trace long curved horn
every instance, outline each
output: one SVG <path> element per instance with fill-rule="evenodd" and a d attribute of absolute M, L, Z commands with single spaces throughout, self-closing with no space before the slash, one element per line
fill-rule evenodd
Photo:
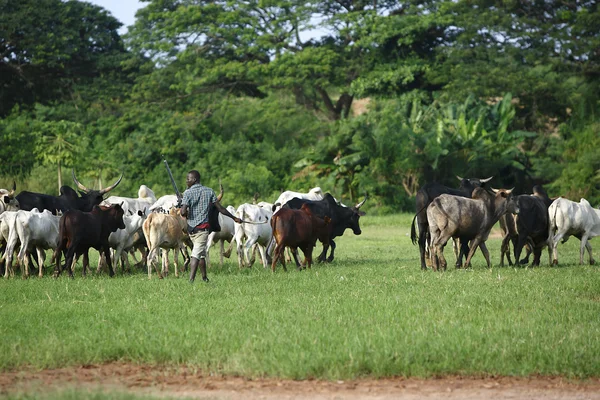
<path fill-rule="evenodd" d="M 8 194 L 9 196 L 13 196 L 16 190 L 16 183 L 13 179 L 13 185 L 12 189 Z"/>
<path fill-rule="evenodd" d="M 102 196 L 103 195 L 108 192 L 115 188 L 120 182 L 122 180 L 123 174 L 123 172 L 117 182 L 110 186 L 106 188 L 100 190 L 99 192 Z"/>
<path fill-rule="evenodd" d="M 365 197 L 364 200 L 359 203 L 355 206 L 356 209 L 360 209 L 361 205 L 362 207 L 366 201 L 368 197 L 368 193 L 365 193 Z"/>
<path fill-rule="evenodd" d="M 485 179 L 481 179 L 480 182 L 482 183 L 486 183 L 490 181 L 492 178 L 493 180 L 493 176 L 490 177 Z"/>
<path fill-rule="evenodd" d="M 457 179 L 461 181 L 463 180 L 463 178 L 457 175 L 456 174 Z"/>
<path fill-rule="evenodd" d="M 224 193 L 223 186 L 220 179 L 219 178 L 219 183 L 220 191 L 219 195 L 217 197 L 217 201 L 220 202 L 222 198 Z"/>
<path fill-rule="evenodd" d="M 85 192 L 86 193 L 87 193 L 91 190 L 87 188 L 77 180 L 76 175 L 75 177 L 74 169 L 72 169 L 72 175 L 74 182 L 80 190 Z"/>

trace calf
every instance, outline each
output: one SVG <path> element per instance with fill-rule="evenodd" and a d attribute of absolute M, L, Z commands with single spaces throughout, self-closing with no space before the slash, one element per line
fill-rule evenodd
<path fill-rule="evenodd" d="M 587 248 L 589 255 L 589 262 L 592 266 L 595 262 L 592 255 L 592 248 L 588 240 L 596 236 L 600 236 L 600 210 L 594 209 L 586 199 L 582 198 L 579 203 L 574 202 L 563 198 L 557 198 L 550 206 L 548 210 L 549 218 L 548 244 L 553 257 L 552 264 L 558 264 L 557 246 L 559 241 L 566 242 L 570 236 L 574 236 L 581 240 L 580 251 L 580 264 L 583 264 L 584 254 L 584 249 Z"/>
<path fill-rule="evenodd" d="M 285 247 L 288 247 L 294 250 L 300 248 L 303 252 L 305 256 L 305 263 L 309 269 L 312 263 L 312 252 L 318 238 L 324 246 L 328 245 L 331 232 L 331 219 L 326 216 L 323 220 L 313 214 L 309 206 L 305 204 L 299 210 L 283 208 L 273 215 L 271 222 L 274 237 L 277 244 L 275 248 L 271 269 L 274 273 L 277 262 L 280 258 L 284 269 L 287 271 L 283 254 Z"/>
<path fill-rule="evenodd" d="M 154 266 L 159 278 L 162 279 L 163 275 L 158 269 L 156 263 L 158 256 L 158 248 L 163 249 L 163 266 L 162 271 L 168 273 L 168 267 L 166 267 L 167 257 L 166 249 L 174 249 L 175 276 L 178 277 L 178 251 L 185 248 L 185 239 L 187 236 L 187 222 L 185 218 L 181 216 L 178 208 L 172 208 L 169 214 L 151 213 L 143 224 L 143 230 L 149 250 L 148 260 L 147 264 L 148 278 L 151 279 L 152 266 Z"/>
<path fill-rule="evenodd" d="M 471 246 L 465 264 L 469 265 L 476 248 L 480 247 L 489 267 L 491 266 L 489 254 L 485 244 L 492 227 L 502 215 L 508 212 L 518 213 L 519 211 L 512 195 L 512 190 L 494 190 L 495 196 L 480 188 L 476 188 L 473 192 L 472 199 L 445 194 L 440 195 L 431 202 L 427 209 L 427 215 L 431 238 L 431 249 L 433 257 L 433 270 L 446 269 L 446 261 L 443 255 L 443 249 L 450 238 L 459 238 L 462 243 L 471 241 Z"/>
<path fill-rule="evenodd" d="M 90 213 L 77 210 L 70 210 L 64 213 L 59 222 L 59 244 L 54 255 L 56 261 L 55 274 L 57 278 L 61 271 L 60 265 L 61 254 L 65 252 L 66 267 L 71 278 L 73 276 L 73 264 L 77 256 L 83 254 L 83 273 L 85 277 L 89 263 L 88 251 L 91 246 L 105 255 L 108 264 L 110 277 L 114 276 L 110 255 L 110 246 L 108 240 L 110 233 L 125 228 L 123 220 L 123 210 L 120 205 L 113 205 L 105 209 L 95 205 Z"/>
<path fill-rule="evenodd" d="M 3 275 L 6 279 L 9 275 L 14 277 L 14 272 L 12 265 L 13 254 L 17 248 L 18 244 L 19 244 L 18 237 L 15 226 L 15 221 L 19 211 L 6 211 L 0 215 L 0 242 L 2 245 L 3 251 L 3 255 L 0 261 L 4 267 L 4 273 Z"/>

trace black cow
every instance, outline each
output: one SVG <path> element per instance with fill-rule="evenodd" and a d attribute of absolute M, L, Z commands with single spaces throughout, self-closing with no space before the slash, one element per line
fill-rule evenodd
<path fill-rule="evenodd" d="M 73 277 L 72 264 L 75 257 L 83 254 L 83 275 L 85 276 L 89 262 L 88 251 L 91 246 L 104 254 L 108 265 L 110 277 L 114 275 L 110 255 L 109 234 L 119 229 L 125 229 L 123 218 L 124 211 L 120 205 L 116 204 L 109 207 L 94 206 L 91 212 L 85 212 L 78 210 L 69 210 L 64 213 L 59 222 L 59 245 L 55 252 L 54 257 L 56 261 L 55 276 L 59 275 L 61 271 L 60 265 L 61 255 L 65 254 L 65 265 L 71 278 Z"/>
<path fill-rule="evenodd" d="M 81 196 L 78 196 L 77 192 L 70 187 L 65 185 L 60 188 L 60 196 L 56 196 L 26 191 L 20 192 L 16 197 L 20 204 L 21 209 L 29 211 L 35 208 L 41 211 L 47 209 L 56 215 L 57 210 L 64 212 L 68 210 L 74 209 L 86 212 L 90 212 L 95 205 L 99 205 L 103 200 L 103 195 L 115 188 L 121 181 L 122 175 L 115 184 L 103 189 L 97 190 L 92 190 L 87 188 L 78 181 L 73 170 L 72 173 L 73 179 L 80 190 Z"/>
<path fill-rule="evenodd" d="M 520 260 L 520 255 L 524 246 L 528 243 L 532 246 L 534 255 L 533 266 L 539 266 L 542 249 L 547 246 L 547 242 L 549 229 L 549 220 L 548 209 L 552 201 L 541 186 L 537 185 L 533 189 L 534 195 L 519 195 L 516 199 L 520 212 L 516 219 L 518 238 L 514 251 L 515 260 Z"/>
<path fill-rule="evenodd" d="M 305 203 L 309 207 L 312 213 L 316 216 L 323 219 L 329 216 L 332 231 L 329 242 L 329 246 L 332 250 L 328 258 L 325 243 L 323 251 L 318 257 L 318 262 L 331 262 L 334 258 L 334 253 L 336 245 L 333 239 L 342 235 L 347 228 L 351 228 L 355 235 L 361 235 L 361 230 L 359 224 L 359 218 L 366 214 L 359 209 L 364 204 L 368 197 L 366 194 L 365 199 L 353 207 L 346 207 L 339 204 L 330 193 L 326 193 L 324 198 L 318 201 L 294 198 L 287 202 L 283 207 L 294 209 L 300 209 Z M 293 253 L 298 266 L 299 264 L 297 257 L 297 253 Z"/>
<path fill-rule="evenodd" d="M 426 211 L 429 204 L 436 198 L 442 194 L 448 194 L 456 196 L 471 198 L 473 191 L 476 187 L 485 187 L 485 184 L 490 181 L 493 177 L 484 179 L 474 178 L 463 178 L 456 176 L 461 182 L 458 189 L 451 188 L 435 182 L 425 184 L 417 193 L 416 198 L 416 214 L 412 221 L 411 230 L 411 240 L 415 245 L 418 239 L 421 262 L 421 269 L 427 269 L 425 259 L 425 247 L 429 234 L 429 229 Z M 461 243 L 461 252 L 457 259 L 457 266 L 462 264 L 462 253 L 469 253 L 468 243 Z M 419 236 L 416 235 L 415 222 L 416 219 L 419 230 Z"/>

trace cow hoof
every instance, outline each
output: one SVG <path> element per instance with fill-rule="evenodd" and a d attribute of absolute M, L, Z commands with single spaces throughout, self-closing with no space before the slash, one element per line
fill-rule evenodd
<path fill-rule="evenodd" d="M 555 259 L 552 261 L 552 265 L 558 265 L 558 261 L 559 260 Z"/>
<path fill-rule="evenodd" d="M 590 260 L 590 264 L 589 262 L 590 265 L 595 265 L 595 260 Z"/>

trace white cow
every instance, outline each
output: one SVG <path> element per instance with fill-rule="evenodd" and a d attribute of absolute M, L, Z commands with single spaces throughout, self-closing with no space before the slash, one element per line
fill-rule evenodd
<path fill-rule="evenodd" d="M 303 193 L 291 191 L 286 191 L 282 192 L 278 198 L 273 204 L 272 212 L 277 212 L 283 205 L 293 198 L 297 198 L 309 200 L 320 200 L 324 198 L 324 195 L 320 187 L 316 187 L 311 189 L 308 193 Z"/>
<path fill-rule="evenodd" d="M 171 208 L 177 206 L 177 196 L 174 194 L 170 195 L 166 195 L 162 196 L 151 206 L 147 209 L 151 212 L 161 212 L 168 213 Z"/>
<path fill-rule="evenodd" d="M 29 277 L 29 255 L 35 251 L 37 252 L 38 268 L 38 276 L 43 277 L 43 267 L 45 256 L 45 250 L 51 249 L 54 250 L 58 247 L 59 239 L 59 227 L 60 215 L 54 215 L 48 210 L 43 210 L 41 213 L 36 207 L 30 211 L 18 211 L 15 221 L 15 227 L 21 246 L 20 250 L 17 257 L 22 268 L 23 277 Z"/>
<path fill-rule="evenodd" d="M 12 190 L 0 189 L 0 214 L 6 211 L 15 211 L 19 210 L 19 202 L 15 197 L 14 193 L 16 189 L 16 184 L 14 184 Z"/>
<path fill-rule="evenodd" d="M 0 263 L 4 262 L 5 264 L 4 276 L 6 279 L 9 275 L 14 276 L 14 271 L 12 268 L 12 257 L 18 243 L 18 236 L 14 228 L 17 211 L 6 211 L 0 215 L 0 242 L 6 245 L 4 254 L 0 260 Z"/>
<path fill-rule="evenodd" d="M 238 262 L 240 268 L 246 266 L 251 267 L 255 259 L 253 246 L 257 245 L 264 268 L 268 267 L 267 253 L 266 249 L 272 237 L 272 229 L 270 225 L 270 221 L 273 214 L 272 211 L 258 206 L 246 203 L 239 206 L 235 215 L 244 221 L 253 222 L 252 224 L 246 223 L 236 224 L 235 240 L 237 244 Z M 248 255 L 252 251 L 252 258 Z"/>
<path fill-rule="evenodd" d="M 549 227 L 548 244 L 553 256 L 553 264 L 558 264 L 557 246 L 559 241 L 566 242 L 570 236 L 574 236 L 580 239 L 581 243 L 580 248 L 580 264 L 583 264 L 584 253 L 584 249 L 587 248 L 591 266 L 595 262 L 592 256 L 592 248 L 588 240 L 596 236 L 600 236 L 600 210 L 593 208 L 588 201 L 583 198 L 578 203 L 559 197 L 550 206 L 548 210 L 549 218 Z"/>
<path fill-rule="evenodd" d="M 138 210 L 134 215 L 124 215 L 123 220 L 125 225 L 125 229 L 120 229 L 110 234 L 108 239 L 110 247 L 115 250 L 114 252 L 113 263 L 116 267 L 117 262 L 120 262 L 123 274 L 125 271 L 125 264 L 127 264 L 127 269 L 130 271 L 129 261 L 127 255 L 129 250 L 133 248 L 136 238 L 135 233 L 142 230 L 143 223 L 146 219 L 146 215 L 142 210 Z M 102 254 L 98 263 L 98 273 L 106 263 L 104 254 Z"/>
<path fill-rule="evenodd" d="M 185 218 L 181 216 L 178 209 L 172 208 L 170 214 L 154 213 L 150 213 L 143 225 L 143 230 L 149 250 L 147 266 L 148 270 L 148 278 L 151 279 L 151 274 L 152 266 L 156 264 L 159 249 L 174 249 L 175 276 L 178 277 L 178 251 L 185 248 L 184 242 L 187 235 L 187 222 Z M 163 272 L 168 271 L 165 263 L 167 262 L 166 251 L 163 251 Z M 161 279 L 163 276 L 155 265 L 156 271 Z"/>
<path fill-rule="evenodd" d="M 138 191 L 138 198 L 134 198 L 115 196 L 111 196 L 104 200 L 103 205 L 120 204 L 123 209 L 125 215 L 132 215 L 140 211 L 148 210 L 157 200 L 153 191 L 145 185 L 141 185 Z"/>
<path fill-rule="evenodd" d="M 211 232 L 208 237 L 207 241 L 206 264 L 209 265 L 209 250 L 213 244 L 219 243 L 220 247 L 220 264 L 223 265 L 223 256 L 229 258 L 230 256 L 235 238 L 235 222 L 230 218 L 220 213 L 219 212 L 218 218 L 221 229 L 220 232 Z M 230 205 L 226 209 L 233 215 L 235 215 L 236 211 L 234 207 Z M 227 251 L 224 251 L 224 245 L 225 241 L 229 243 Z"/>

